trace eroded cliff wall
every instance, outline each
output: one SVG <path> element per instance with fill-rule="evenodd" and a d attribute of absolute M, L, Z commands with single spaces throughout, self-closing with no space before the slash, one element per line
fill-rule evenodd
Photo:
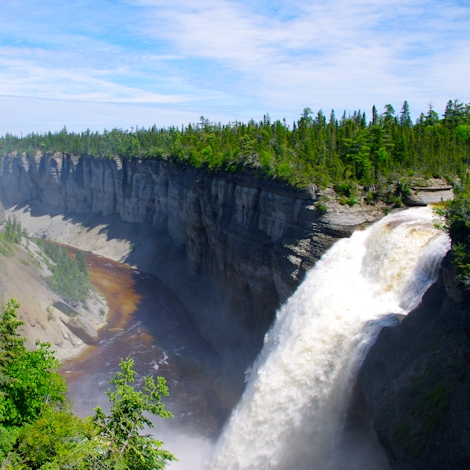
<path fill-rule="evenodd" d="M 442 274 L 437 283 L 427 291 L 421 304 L 396 326 L 384 328 L 365 359 L 358 382 L 358 392 L 356 398 L 356 410 L 362 413 L 361 422 L 371 423 L 394 469 L 406 470 L 455 469 L 470 468 L 470 291 L 459 282 L 451 263 L 452 256 L 450 252 L 444 260 Z"/>
<path fill-rule="evenodd" d="M 175 289 L 192 313 L 203 334 L 235 370 L 242 371 L 249 365 L 261 347 L 263 337 L 272 322 L 276 310 L 293 292 L 305 273 L 336 239 L 348 235 L 363 224 L 377 220 L 384 212 L 372 206 L 341 206 L 332 201 L 326 214 L 317 213 L 314 204 L 317 195 L 309 191 L 297 192 L 280 183 L 258 179 L 248 175 L 214 174 L 188 167 L 176 166 L 164 160 L 139 160 L 82 158 L 58 153 L 47 155 L 37 153 L 33 155 L 10 155 L 4 157 L 0 182 L 2 199 L 7 207 L 39 201 L 46 211 L 77 214 L 93 212 L 104 217 L 116 215 L 125 222 L 141 224 L 163 234 L 184 257 L 186 266 L 194 275 L 204 277 L 209 308 L 200 307 L 185 294 L 185 285 L 178 285 L 177 275 L 165 281 Z M 146 241 L 165 252 L 171 251 L 168 244 L 157 236 Z M 156 273 L 171 269 L 171 259 L 164 259 L 161 252 L 156 258 L 160 264 Z M 150 269 L 148 262 L 142 269 Z"/>

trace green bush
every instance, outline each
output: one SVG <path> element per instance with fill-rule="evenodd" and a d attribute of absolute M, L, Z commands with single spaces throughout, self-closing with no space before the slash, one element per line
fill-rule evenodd
<path fill-rule="evenodd" d="M 177 460 L 172 454 L 162 448 L 162 443 L 150 435 L 141 433 L 144 429 L 154 427 L 148 415 L 166 418 L 172 416 L 165 408 L 161 397 L 169 395 L 164 378 L 158 377 L 156 382 L 150 377 L 145 377 L 142 391 L 135 390 L 135 374 L 133 359 L 120 360 L 121 369 L 110 382 L 113 389 L 105 392 L 112 404 L 108 415 L 100 407 L 96 407 L 94 416 L 84 420 L 74 415 L 66 403 L 66 383 L 63 377 L 56 372 L 60 365 L 48 343 L 36 343 L 36 349 L 30 352 L 24 345 L 25 339 L 17 332 L 22 323 L 17 316 L 18 302 L 12 298 L 4 307 L 0 317 L 0 466 L 5 469 L 38 469 L 59 470 L 63 469 L 90 470 L 94 469 L 147 470 L 163 469 L 167 462 Z"/>
<path fill-rule="evenodd" d="M 444 202 L 434 210 L 440 217 L 445 216 L 445 225 L 443 228 L 448 231 L 452 242 L 453 263 L 460 281 L 470 284 L 470 189 L 467 182 L 467 187 L 462 189 L 456 193 L 453 200 Z"/>

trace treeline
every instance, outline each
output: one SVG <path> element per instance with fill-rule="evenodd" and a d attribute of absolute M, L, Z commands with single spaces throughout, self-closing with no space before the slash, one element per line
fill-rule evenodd
<path fill-rule="evenodd" d="M 45 253 L 54 263 L 48 266 L 52 272 L 52 276 L 47 279 L 49 287 L 63 297 L 67 301 L 72 303 L 78 301 L 85 302 L 88 296 L 89 290 L 92 287 L 90 283 L 85 256 L 82 251 L 78 251 L 74 259 L 69 256 L 65 247 L 57 246 L 49 242 L 46 242 L 42 239 L 38 238 L 35 243 L 43 249 Z"/>
<path fill-rule="evenodd" d="M 161 448 L 162 443 L 148 434 L 140 435 L 141 430 L 153 427 L 148 415 L 171 417 L 160 398 L 169 394 L 164 379 L 158 376 L 157 383 L 150 377 L 144 378 L 142 391 L 134 390 L 135 379 L 134 362 L 131 358 L 120 362 L 121 369 L 110 382 L 112 389 L 106 392 L 111 405 L 108 415 L 99 407 L 95 408 L 95 415 L 84 420 L 74 415 L 66 401 L 67 386 L 64 378 L 56 372 L 60 365 L 48 343 L 37 342 L 35 350 L 31 351 L 24 346 L 25 339 L 17 332 L 22 323 L 17 316 L 18 302 L 12 298 L 0 313 L 0 468 L 5 469 L 84 470 L 101 469 L 134 470 L 152 470 L 164 468 L 167 462 L 176 460 L 172 454 Z"/>
<path fill-rule="evenodd" d="M 353 183 L 371 185 L 405 176 L 444 177 L 464 177 L 470 158 L 470 104 L 450 100 L 441 116 L 431 107 L 413 123 L 411 119 L 409 106 L 406 100 L 398 114 L 389 103 L 380 114 L 374 105 L 370 121 L 360 109 L 349 115 L 344 114 L 338 119 L 333 111 L 326 117 L 320 109 L 315 116 L 309 108 L 305 108 L 300 118 L 290 126 L 284 121 L 271 121 L 268 114 L 259 123 L 252 120 L 247 123 L 235 122 L 224 125 L 211 122 L 202 116 L 199 123 L 178 127 L 123 130 L 115 129 L 101 133 L 96 132 L 68 133 L 65 127 L 61 132 L 41 134 L 32 133 L 22 138 L 9 134 L 0 138 L 0 151 L 6 155 L 14 150 L 33 154 L 37 151 L 48 153 L 57 151 L 80 156 L 88 155 L 101 158 L 121 157 L 130 158 L 157 158 L 212 171 L 229 171 L 234 172 L 253 171 L 261 177 L 280 179 L 295 187 L 307 187 L 313 183 L 323 187 L 330 184 Z"/>

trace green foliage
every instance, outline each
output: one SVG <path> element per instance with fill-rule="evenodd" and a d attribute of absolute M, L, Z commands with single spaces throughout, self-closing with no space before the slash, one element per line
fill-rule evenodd
<path fill-rule="evenodd" d="M 4 234 L 0 233 L 0 253 L 6 257 L 10 257 L 14 255 L 14 252 L 12 248 L 11 243 L 6 238 Z"/>
<path fill-rule="evenodd" d="M 411 191 L 411 189 L 409 181 L 405 178 L 402 178 L 398 180 L 397 186 L 397 190 L 400 196 L 402 197 L 406 197 L 410 195 Z"/>
<path fill-rule="evenodd" d="M 467 188 L 456 195 L 453 201 L 446 202 L 443 208 L 437 212 L 446 216 L 446 225 L 445 227 L 448 231 L 452 241 L 452 249 L 454 256 L 453 264 L 461 281 L 468 284 L 470 281 L 470 189 Z"/>
<path fill-rule="evenodd" d="M 451 390 L 450 384 L 444 379 L 442 379 L 432 387 L 423 391 L 416 406 L 410 410 L 411 415 L 416 417 L 421 423 L 422 429 L 426 432 L 430 431 L 435 426 L 439 424 L 445 417 L 449 409 L 450 404 Z"/>
<path fill-rule="evenodd" d="M 320 215 L 326 214 L 328 210 L 327 205 L 319 201 L 315 205 L 315 211 Z"/>
<path fill-rule="evenodd" d="M 112 405 L 108 416 L 98 406 L 95 410 L 95 416 L 84 420 L 74 415 L 65 403 L 66 382 L 56 371 L 59 364 L 48 344 L 37 343 L 34 351 L 27 350 L 24 345 L 25 339 L 16 331 L 23 323 L 19 321 L 16 314 L 19 304 L 14 298 L 5 305 L 0 320 L 0 464 L 3 469 L 32 469 L 59 470 L 63 469 L 92 470 L 96 469 L 149 470 L 163 469 L 167 462 L 177 460 L 172 454 L 161 448 L 162 443 L 148 434 L 140 435 L 142 429 L 153 427 L 148 415 L 166 418 L 172 416 L 165 408 L 161 398 L 169 394 L 164 379 L 158 376 L 157 383 L 150 377 L 144 378 L 143 391 L 134 389 L 135 375 L 133 359 L 121 360 L 121 369 L 110 382 L 115 389 L 106 393 Z"/>
<path fill-rule="evenodd" d="M 34 421 L 23 426 L 18 433 L 18 441 L 15 447 L 15 452 L 18 460 L 28 468 L 47 468 L 51 469 L 70 468 L 86 468 L 83 464 L 76 461 L 87 456 L 87 445 L 93 438 L 96 433 L 94 427 L 90 421 L 83 420 L 73 414 L 68 406 L 56 408 L 45 406 L 39 418 Z"/>
<path fill-rule="evenodd" d="M 64 394 L 66 390 L 65 378 L 55 373 L 60 364 L 50 349 L 49 343 L 42 343 L 36 342 L 36 350 L 30 351 L 25 348 L 23 352 L 7 369 L 7 373 L 13 380 L 8 386 L 0 406 L 0 416 L 4 425 L 16 426 L 36 419 L 40 414 L 45 404 L 56 404 L 65 402 Z"/>
<path fill-rule="evenodd" d="M 88 293 L 91 286 L 87 269 L 85 255 L 79 251 L 74 259 L 70 258 L 65 247 L 56 246 L 51 243 L 44 243 L 44 250 L 47 255 L 54 263 L 50 268 L 53 274 L 47 281 L 49 286 L 66 300 L 70 302 L 80 301 L 85 302 L 88 296 Z"/>
<path fill-rule="evenodd" d="M 46 407 L 39 418 L 21 428 L 15 448 L 15 455 L 10 456 L 26 465 L 24 468 L 37 468 L 53 470 L 66 469 L 97 469 L 152 470 L 163 469 L 167 462 L 177 460 L 172 454 L 161 448 L 162 443 L 148 434 L 140 435 L 140 431 L 147 427 L 154 427 L 145 413 L 164 418 L 172 416 L 164 407 L 161 397 L 169 394 L 163 378 L 159 377 L 156 385 L 150 377 L 145 378 L 143 391 L 137 391 L 132 384 L 136 374 L 133 368 L 134 362 L 131 358 L 121 362 L 121 369 L 110 382 L 115 387 L 115 391 L 108 390 L 107 394 L 112 405 L 109 416 L 105 414 L 100 407 L 96 407 L 94 417 L 83 420 L 75 416 L 67 406 L 58 408 Z"/>
<path fill-rule="evenodd" d="M 19 434 L 21 429 L 12 427 L 6 428 L 0 425 L 0 463 L 4 463 L 7 456 L 13 449 Z M 1 467 L 4 468 L 5 464 Z"/>
<path fill-rule="evenodd" d="M 404 448 L 418 456 L 420 449 L 420 445 L 424 445 L 422 439 L 424 438 L 438 426 L 445 419 L 450 407 L 451 392 L 453 384 L 448 383 L 447 379 L 442 379 L 431 387 L 423 390 L 420 394 L 416 404 L 409 410 L 409 420 L 400 419 L 395 425 L 393 431 L 392 438 L 399 446 Z"/>
<path fill-rule="evenodd" d="M 328 121 L 321 111 L 314 115 L 309 108 L 305 108 L 299 119 L 290 126 L 285 120 L 272 122 L 267 115 L 261 121 L 237 122 L 225 125 L 211 122 L 205 118 L 199 122 L 183 127 L 136 129 L 131 132 L 119 128 L 101 133 L 88 131 L 80 133 L 61 132 L 41 134 L 32 133 L 22 138 L 9 134 L 0 138 L 0 153 L 14 150 L 31 154 L 37 150 L 50 154 L 57 151 L 80 156 L 88 155 L 100 158 L 157 158 L 185 166 L 190 165 L 196 168 L 204 168 L 211 172 L 250 172 L 260 177 L 282 180 L 293 187 L 307 187 L 313 183 L 320 187 L 347 182 L 364 185 L 377 184 L 394 174 L 399 178 L 408 175 L 455 175 L 463 177 L 470 158 L 470 105 L 450 100 L 442 118 L 431 106 L 426 114 L 422 113 L 416 123 L 411 122 L 409 105 L 405 100 L 398 117 L 390 104 L 385 105 L 382 115 L 373 106 L 371 122 L 367 123 L 365 113 L 358 110 L 337 120 L 333 110 Z"/>
<path fill-rule="evenodd" d="M 148 470 L 164 468 L 166 462 L 176 460 L 172 454 L 161 448 L 162 443 L 148 434 L 143 436 L 138 433 L 146 427 L 152 428 L 153 424 L 144 413 L 165 418 L 172 417 L 171 413 L 166 410 L 161 398 L 168 395 L 168 390 L 165 381 L 162 377 L 158 377 L 156 385 L 152 377 L 145 377 L 143 391 L 136 391 L 133 386 L 136 373 L 133 369 L 134 359 L 121 360 L 120 365 L 122 372 L 118 372 L 109 383 L 115 386 L 115 391 L 108 390 L 106 393 L 112 405 L 109 415 L 105 415 L 100 407 L 96 407 L 93 422 L 99 429 L 99 440 L 102 450 L 93 458 L 104 464 L 104 468 L 124 468 Z"/>
<path fill-rule="evenodd" d="M 367 191 L 365 196 L 364 198 L 364 202 L 367 204 L 372 204 L 372 203 L 374 196 L 371 190 Z"/>
<path fill-rule="evenodd" d="M 24 345 L 25 339 L 16 330 L 25 323 L 18 319 L 16 312 L 19 307 L 19 302 L 15 299 L 10 299 L 5 305 L 0 316 L 0 371 L 4 373 L 12 362 L 25 351 Z"/>
<path fill-rule="evenodd" d="M 36 350 L 30 351 L 24 346 L 24 338 L 16 331 L 23 323 L 17 317 L 18 302 L 13 298 L 5 306 L 0 317 L 0 372 L 1 376 L 0 401 L 0 425 L 6 427 L 20 426 L 37 418 L 45 404 L 59 404 L 65 401 L 64 394 L 66 389 L 65 380 L 55 372 L 60 364 L 50 349 L 50 344 L 36 342 Z"/>
<path fill-rule="evenodd" d="M 9 216 L 4 224 L 5 231 L 5 235 L 6 239 L 16 244 L 20 244 L 24 233 L 20 221 L 17 220 L 16 216 L 11 217 Z"/>

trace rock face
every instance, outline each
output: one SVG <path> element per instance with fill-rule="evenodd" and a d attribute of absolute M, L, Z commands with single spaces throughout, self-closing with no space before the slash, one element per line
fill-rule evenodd
<path fill-rule="evenodd" d="M 333 204 L 326 214 L 317 213 L 314 204 L 315 196 L 308 192 L 297 192 L 280 183 L 260 180 L 248 175 L 224 174 L 210 174 L 203 170 L 173 165 L 163 160 L 140 160 L 81 158 L 57 153 L 47 156 L 37 153 L 33 156 L 12 154 L 4 157 L 0 185 L 0 192 L 6 207 L 38 200 L 49 211 L 57 213 L 100 213 L 104 216 L 118 215 L 123 221 L 144 224 L 163 234 L 184 254 L 186 269 L 206 279 L 206 306 L 201 308 L 184 292 L 192 287 L 179 285 L 176 277 L 164 279 L 178 294 L 194 317 L 201 331 L 230 367 L 242 371 L 249 365 L 261 347 L 263 337 L 272 322 L 276 309 L 290 296 L 311 266 L 338 238 L 346 236 L 363 224 L 376 221 L 384 212 L 371 206 L 353 208 Z M 162 261 L 166 245 L 156 238 L 148 241 L 159 252 L 154 258 L 159 267 L 153 271 L 165 278 L 165 271 L 172 271 L 170 260 Z M 152 269 L 150 260 L 141 269 Z"/>
<path fill-rule="evenodd" d="M 470 468 L 470 336 L 470 292 L 460 286 L 451 266 L 450 260 L 452 255 L 448 254 L 444 261 L 442 274 L 438 282 L 430 288 L 423 298 L 422 303 L 396 326 L 384 328 L 365 360 L 358 382 L 357 404 L 362 403 L 363 415 L 371 420 L 379 439 L 389 458 L 393 468 L 404 470 L 459 469 Z"/>
<path fill-rule="evenodd" d="M 73 318 L 61 318 L 61 320 L 69 329 L 72 332 L 85 343 L 90 344 L 95 344 L 98 339 L 98 335 L 96 331 L 90 323 L 83 317 L 78 316 Z"/>

